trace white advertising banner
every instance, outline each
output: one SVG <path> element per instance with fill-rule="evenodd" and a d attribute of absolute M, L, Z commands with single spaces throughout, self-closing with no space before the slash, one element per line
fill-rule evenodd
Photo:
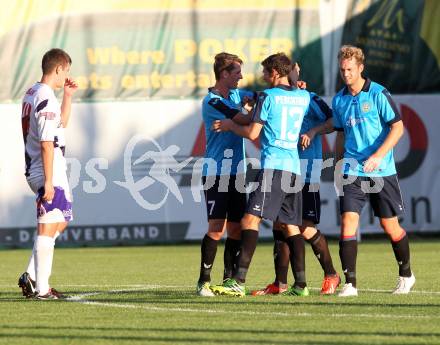
<path fill-rule="evenodd" d="M 167 242 L 201 238 L 207 229 L 205 204 L 200 187 L 200 166 L 205 142 L 202 124 L 200 99 L 161 101 L 82 103 L 73 105 L 71 121 L 67 130 L 68 173 L 74 199 L 74 220 L 60 238 L 60 242 L 69 245 Z M 405 206 L 405 214 L 402 220 L 403 227 L 409 232 L 431 232 L 440 230 L 440 138 L 439 95 L 419 96 L 394 96 L 401 111 L 406 129 L 404 137 L 395 150 L 395 154 Z M 0 165 L 0 247 L 31 246 L 36 220 L 35 197 L 27 185 L 24 175 L 24 148 L 21 130 L 21 106 L 17 104 L 2 104 L 0 110 L 3 120 L 0 129 L 2 151 Z M 331 167 L 323 171 L 321 188 L 322 208 L 320 230 L 327 234 L 337 234 L 339 230 L 338 202 L 333 185 Z M 367 207 L 361 217 L 361 233 L 382 232 Z M 329 135 L 323 140 L 325 158 L 331 157 L 335 135 Z M 248 157 L 259 157 L 259 151 L 250 141 L 247 145 Z M 270 224 L 265 222 L 261 228 L 261 236 L 271 236 Z"/>

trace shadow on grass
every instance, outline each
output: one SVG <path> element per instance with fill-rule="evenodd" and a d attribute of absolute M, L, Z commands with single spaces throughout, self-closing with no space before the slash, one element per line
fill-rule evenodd
<path fill-rule="evenodd" d="M 11 338 L 36 340 L 40 339 L 51 340 L 99 340 L 120 342 L 124 341 L 161 342 L 177 343 L 196 342 L 203 340 L 210 343 L 225 343 L 229 344 L 233 343 L 248 344 L 286 344 L 286 340 L 290 344 L 296 343 L 307 344 L 326 344 L 333 345 L 340 344 L 340 341 L 318 340 L 312 337 L 325 336 L 341 336 L 345 337 L 350 336 L 354 336 L 377 337 L 378 336 L 395 338 L 396 336 L 409 337 L 438 337 L 439 333 L 416 333 L 376 332 L 372 333 L 362 332 L 345 332 L 313 331 L 302 331 L 294 330 L 290 331 L 276 330 L 272 331 L 262 330 L 257 330 L 248 331 L 237 329 L 199 329 L 177 328 L 116 328 L 112 327 L 106 328 L 97 328 L 79 327 L 77 328 L 56 326 L 52 327 L 32 326 L 32 328 L 21 326 L 7 326 L 1 325 L 0 329 L 22 330 L 26 329 L 27 332 L 19 334 L 0 332 L 0 338 Z M 106 333 L 102 335 L 62 334 L 63 335 L 46 334 L 40 334 L 34 330 L 52 330 L 54 331 L 65 330 L 76 332 L 93 331 L 103 331 Z M 119 335 L 109 335 L 108 333 L 113 331 L 140 332 L 155 332 L 159 335 L 131 335 L 127 336 Z M 272 335 L 291 335 L 292 338 L 281 340 L 272 339 Z M 303 339 L 295 341 L 294 337 L 299 335 L 304 336 L 308 336 L 313 339 L 308 340 Z M 191 335 L 169 336 L 173 332 L 191 333 Z M 357 342 L 354 344 L 365 345 L 372 343 L 366 339 L 362 342 Z M 420 344 L 420 342 L 409 342 L 405 341 L 405 344 Z M 243 339 L 243 334 L 249 334 L 249 338 Z M 218 333 L 218 337 L 211 338 L 213 333 Z M 255 339 L 263 336 L 267 336 L 267 339 Z M 234 342 L 234 333 L 237 333 L 236 337 Z M 32 333 L 28 330 L 32 329 Z"/>
<path fill-rule="evenodd" d="M 77 331 L 96 331 L 111 332 L 115 331 L 130 332 L 170 332 L 193 333 L 218 333 L 222 335 L 226 334 L 230 335 L 234 333 L 245 334 L 276 335 L 305 335 L 328 336 L 373 336 L 393 337 L 397 336 L 412 337 L 440 337 L 440 332 L 398 332 L 394 331 L 386 332 L 380 332 L 374 331 L 370 332 L 350 331 L 314 330 L 308 331 L 295 329 L 289 330 L 279 329 L 269 330 L 267 329 L 261 330 L 237 328 L 218 328 L 206 327 L 202 328 L 172 327 L 161 328 L 153 327 L 145 327 L 141 328 L 137 327 L 82 327 L 61 326 L 57 325 L 52 327 L 50 326 L 34 325 L 30 326 L 22 325 L 0 325 L 0 329 L 23 330 L 63 330 L 76 332 Z"/>

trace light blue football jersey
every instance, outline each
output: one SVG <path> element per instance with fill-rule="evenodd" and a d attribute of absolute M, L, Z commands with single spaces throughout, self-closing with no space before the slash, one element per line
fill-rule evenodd
<path fill-rule="evenodd" d="M 310 99 L 310 95 L 308 91 L 299 89 L 293 89 L 287 86 L 281 85 L 265 90 L 259 94 L 252 121 L 262 123 L 263 127 L 260 137 L 261 147 L 261 167 L 264 169 L 285 170 L 300 175 L 301 171 L 297 145 L 303 118 L 309 107 Z"/>
<path fill-rule="evenodd" d="M 333 107 L 334 124 L 335 130 L 344 131 L 345 137 L 345 148 L 343 173 L 358 176 L 387 176 L 396 174 L 394 158 L 392 149 L 387 153 L 383 159 L 379 169 L 371 173 L 365 173 L 363 170 L 363 165 L 368 158 L 382 145 L 390 131 L 390 125 L 401 120 L 399 112 L 389 92 L 381 85 L 366 79 L 365 83 L 361 91 L 357 95 L 352 96 L 346 87 L 339 91 L 333 100 Z"/>
<path fill-rule="evenodd" d="M 215 90 L 211 88 L 203 100 L 202 105 L 202 115 L 204 120 L 206 140 L 205 161 L 202 172 L 202 176 L 223 175 L 234 175 L 246 172 L 246 165 L 244 161 L 245 155 L 244 139 L 232 132 L 215 132 L 211 130 L 212 123 L 216 120 L 231 119 L 241 111 L 242 107 L 242 101 L 244 97 L 255 99 L 257 94 L 251 91 L 236 89 L 230 90 L 229 98 L 225 99 Z M 209 164 L 209 162 L 214 163 L 216 164 Z"/>
<path fill-rule="evenodd" d="M 309 147 L 304 150 L 301 148 L 300 141 L 298 143 L 298 147 L 299 157 L 301 161 L 302 174 L 304 182 L 309 183 L 319 183 L 320 181 L 322 166 L 322 144 L 321 135 L 317 134 L 311 142 Z M 312 92 L 310 92 L 311 99 L 309 108 L 306 114 L 305 114 L 301 128 L 300 134 L 303 134 L 315 127 L 322 124 L 332 117 L 332 111 L 330 108 L 319 96 Z"/>

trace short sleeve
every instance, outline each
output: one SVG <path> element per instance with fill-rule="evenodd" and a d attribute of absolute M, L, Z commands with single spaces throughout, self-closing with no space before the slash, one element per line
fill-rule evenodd
<path fill-rule="evenodd" d="M 252 117 L 252 122 L 264 123 L 267 120 L 268 114 L 270 110 L 270 104 L 268 95 L 264 92 L 261 92 L 258 97 Z"/>
<path fill-rule="evenodd" d="M 309 112 L 312 112 L 313 116 L 321 122 L 325 122 L 327 120 L 332 117 L 332 111 L 331 109 L 324 100 L 317 95 L 313 93 L 310 93 L 311 99 L 309 110 Z"/>
<path fill-rule="evenodd" d="M 337 131 L 343 131 L 343 126 L 342 124 L 340 115 L 337 110 L 336 102 L 337 96 L 333 98 L 332 106 L 333 122 L 334 130 Z"/>
<path fill-rule="evenodd" d="M 231 107 L 223 102 L 222 99 L 218 98 L 211 98 L 208 102 L 208 104 L 224 115 L 227 118 L 231 119 L 240 112 L 238 109 Z"/>
<path fill-rule="evenodd" d="M 387 123 L 390 125 L 395 122 L 401 121 L 401 117 L 397 107 L 390 94 L 385 88 L 378 96 L 378 102 L 377 107 L 379 112 L 379 116 Z"/>
<path fill-rule="evenodd" d="M 46 99 L 39 102 L 35 110 L 35 115 L 37 120 L 38 132 L 38 137 L 40 141 L 54 141 L 58 125 L 56 117 L 56 105 L 51 102 L 50 99 Z"/>

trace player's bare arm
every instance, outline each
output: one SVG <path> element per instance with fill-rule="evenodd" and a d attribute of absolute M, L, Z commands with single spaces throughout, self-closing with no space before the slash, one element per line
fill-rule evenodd
<path fill-rule="evenodd" d="M 384 156 L 396 145 L 404 133 L 404 129 L 403 122 L 400 120 L 390 125 L 391 129 L 382 145 L 378 149 L 375 153 L 368 158 L 364 165 L 363 171 L 368 173 L 376 170 L 380 165 Z"/>
<path fill-rule="evenodd" d="M 53 167 L 54 149 L 54 145 L 52 141 L 43 141 L 40 143 L 41 147 L 41 154 L 42 158 L 43 168 L 45 179 L 43 200 L 47 201 L 51 201 L 54 197 L 53 176 Z"/>
<path fill-rule="evenodd" d="M 249 125 L 251 121 L 251 116 L 248 115 L 250 114 L 244 114 L 240 112 L 241 113 L 237 113 L 232 119 L 236 124 L 241 125 Z"/>
<path fill-rule="evenodd" d="M 310 146 L 310 144 L 316 135 L 328 134 L 333 132 L 334 131 L 332 118 L 329 118 L 328 120 L 321 124 L 317 126 L 312 128 L 307 132 L 301 135 L 301 146 L 303 150 Z"/>
<path fill-rule="evenodd" d="M 253 140 L 257 139 L 262 129 L 263 125 L 259 123 L 253 122 L 250 124 L 245 126 L 239 125 L 233 121 L 229 119 L 219 120 L 214 121 L 211 128 L 213 131 L 220 132 L 231 131 L 238 135 L 248 139 Z"/>
<path fill-rule="evenodd" d="M 61 121 L 64 128 L 66 128 L 68 124 L 70 118 L 71 110 L 71 103 L 73 94 L 75 93 L 78 88 L 78 86 L 74 80 L 69 78 L 66 78 L 64 85 L 64 91 L 63 100 L 61 106 Z"/>

